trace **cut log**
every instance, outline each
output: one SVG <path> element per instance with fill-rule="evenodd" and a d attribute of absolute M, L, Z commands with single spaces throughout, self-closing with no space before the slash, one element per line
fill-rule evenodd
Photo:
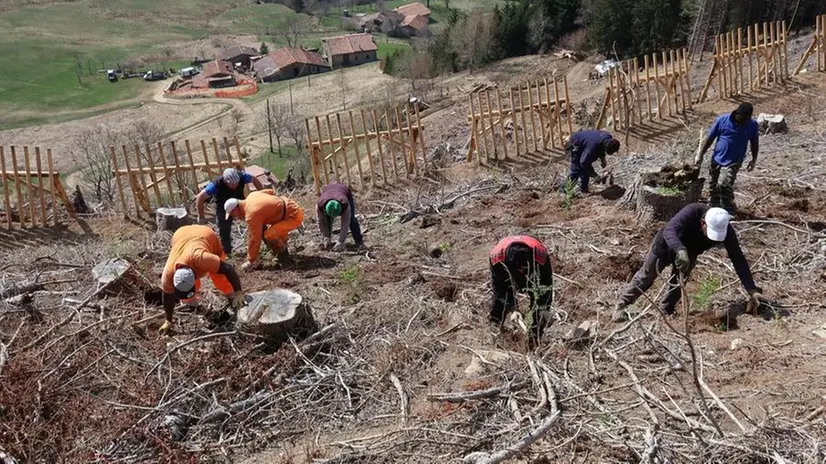
<path fill-rule="evenodd" d="M 174 232 L 179 228 L 183 226 L 192 224 L 192 220 L 189 216 L 185 208 L 169 208 L 164 207 L 156 209 L 157 232 L 165 231 Z"/>
<path fill-rule="evenodd" d="M 112 294 L 116 294 L 127 292 L 139 294 L 143 294 L 145 290 L 151 287 L 151 283 L 143 276 L 138 271 L 129 261 L 119 258 L 113 258 L 99 263 L 92 270 L 93 277 L 97 280 L 99 288 L 106 286 L 106 292 Z"/>
<path fill-rule="evenodd" d="M 242 330 L 252 332 L 265 337 L 275 344 L 279 344 L 291 337 L 301 340 L 319 329 L 309 306 L 300 295 L 285 289 L 276 289 L 252 293 L 247 295 L 247 304 L 238 310 L 237 317 L 238 328 Z"/>
<path fill-rule="evenodd" d="M 699 177 L 699 169 L 688 164 L 680 167 L 666 166 L 658 172 L 646 172 L 639 174 L 632 185 L 626 190 L 625 194 L 618 202 L 619 206 L 635 211 L 638 222 L 643 223 L 654 221 L 666 221 L 670 219 L 685 206 L 690 203 L 697 202 L 700 198 L 705 179 Z"/>
<path fill-rule="evenodd" d="M 25 283 L 17 285 L 13 285 L 6 288 L 0 287 L 0 299 L 6 299 L 14 297 L 18 295 L 32 292 L 44 289 L 44 286 L 42 283 L 33 282 L 29 283 Z"/>
<path fill-rule="evenodd" d="M 766 134 L 771 134 L 784 133 L 788 132 L 788 127 L 785 116 L 781 114 L 768 114 L 762 113 L 758 115 L 757 122 L 761 133 Z"/>

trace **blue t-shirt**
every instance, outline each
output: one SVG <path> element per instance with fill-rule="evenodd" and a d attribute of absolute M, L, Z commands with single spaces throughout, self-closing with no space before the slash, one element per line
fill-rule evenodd
<path fill-rule="evenodd" d="M 206 193 L 210 196 L 214 196 L 217 192 L 217 185 L 213 182 L 209 182 L 205 188 Z M 243 172 L 241 178 L 241 185 L 245 185 L 252 182 L 252 177 L 249 173 Z"/>
<path fill-rule="evenodd" d="M 717 118 L 715 122 L 709 131 L 708 138 L 717 138 L 712 160 L 722 166 L 728 166 L 743 162 L 745 158 L 748 143 L 757 144 L 759 131 L 757 122 L 751 119 L 746 123 L 742 125 L 736 124 L 731 113 Z"/>

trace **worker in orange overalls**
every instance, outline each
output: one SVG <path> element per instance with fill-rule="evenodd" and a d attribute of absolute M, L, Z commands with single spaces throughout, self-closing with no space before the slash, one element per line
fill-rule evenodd
<path fill-rule="evenodd" d="M 161 277 L 162 298 L 165 314 L 165 322 L 158 331 L 165 335 L 171 327 L 174 308 L 179 300 L 191 300 L 200 289 L 200 279 L 208 274 L 217 289 L 230 299 L 232 306 L 236 310 L 245 303 L 239 277 L 232 265 L 228 263 L 218 236 L 210 227 L 202 225 L 188 225 L 178 229 L 172 236 L 170 253 Z"/>
<path fill-rule="evenodd" d="M 536 238 L 524 235 L 506 237 L 499 241 L 490 254 L 490 265 L 494 297 L 489 318 L 490 322 L 499 325 L 503 323 L 507 314 L 516 308 L 516 293 L 521 292 L 527 293 L 530 297 L 531 304 L 527 315 L 531 325 L 529 337 L 532 346 L 539 341 L 545 326 L 552 322 L 550 307 L 553 301 L 553 277 L 549 254 L 545 246 Z"/>
<path fill-rule="evenodd" d="M 280 265 L 293 263 L 287 248 L 288 233 L 302 226 L 305 211 L 291 198 L 276 196 L 272 188 L 250 193 L 246 200 L 230 199 L 226 201 L 224 208 L 228 217 L 242 218 L 247 222 L 248 246 L 248 261 L 241 266 L 241 270 L 246 270 L 257 264 L 262 238 L 264 242 L 276 256 Z"/>

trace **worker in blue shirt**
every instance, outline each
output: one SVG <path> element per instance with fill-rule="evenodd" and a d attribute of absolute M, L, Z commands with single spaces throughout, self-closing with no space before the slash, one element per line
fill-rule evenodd
<path fill-rule="evenodd" d="M 609 132 L 598 130 L 583 130 L 572 135 L 566 145 L 566 151 L 570 159 L 570 171 L 567 183 L 572 184 L 578 183 L 581 193 L 585 194 L 589 192 L 590 177 L 598 177 L 593 167 L 593 162 L 599 160 L 603 169 L 607 166 L 606 155 L 618 152 L 620 147 L 620 142 L 614 138 Z"/>
<path fill-rule="evenodd" d="M 231 258 L 232 250 L 231 231 L 232 217 L 227 217 L 223 207 L 227 199 L 234 198 L 240 200 L 244 199 L 244 187 L 251 182 L 257 190 L 263 190 L 263 185 L 259 180 L 241 169 L 232 167 L 225 169 L 221 175 L 213 179 L 196 197 L 196 207 L 199 224 L 205 224 L 204 205 L 210 199 L 215 197 L 216 209 L 216 221 L 222 246 L 225 254 Z M 269 170 L 264 172 L 269 176 Z"/>
<path fill-rule="evenodd" d="M 747 145 L 750 145 L 752 158 L 747 167 L 748 173 L 753 170 L 757 161 L 759 146 L 759 132 L 757 122 L 752 119 L 753 107 L 751 103 L 743 103 L 732 113 L 718 117 L 712 126 L 702 147 L 695 157 L 695 165 L 701 165 L 705 154 L 712 144 L 716 140 L 714 152 L 710 162 L 710 206 L 725 208 L 731 214 L 735 214 L 736 210 L 734 199 L 734 185 L 737 174 L 745 158 Z"/>

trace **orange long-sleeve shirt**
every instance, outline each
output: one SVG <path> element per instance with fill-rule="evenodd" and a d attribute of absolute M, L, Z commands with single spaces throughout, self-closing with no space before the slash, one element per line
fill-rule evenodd
<path fill-rule="evenodd" d="M 248 242 L 248 258 L 250 262 L 255 262 L 258 258 L 265 225 L 271 225 L 295 216 L 298 211 L 302 211 L 301 207 L 290 198 L 277 196 L 271 188 L 259 191 L 253 192 L 244 200 L 239 202 L 239 207 L 244 215 L 247 226 Z"/>
<path fill-rule="evenodd" d="M 179 228 L 173 235 L 171 241 L 171 249 L 161 277 L 161 286 L 164 293 L 170 294 L 174 292 L 173 277 L 176 270 L 180 267 L 190 267 L 199 279 L 211 273 L 217 273 L 220 266 L 223 249 L 217 234 L 208 226 L 200 225 L 190 225 Z"/>

